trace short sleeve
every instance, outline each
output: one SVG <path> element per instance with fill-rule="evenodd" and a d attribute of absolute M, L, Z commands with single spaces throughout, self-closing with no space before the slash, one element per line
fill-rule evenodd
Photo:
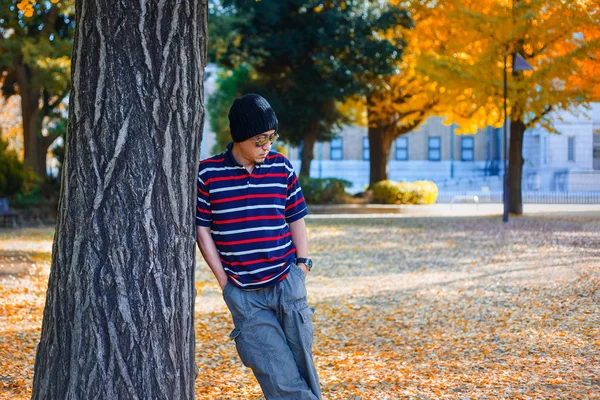
<path fill-rule="evenodd" d="M 306 216 L 308 213 L 307 207 L 297 176 L 288 160 L 285 161 L 286 169 L 288 172 L 288 176 L 287 181 L 288 181 L 286 202 L 285 211 L 285 219 L 287 223 L 292 223 Z"/>
<path fill-rule="evenodd" d="M 210 206 L 210 199 L 209 190 L 201 176 L 201 169 L 200 167 L 198 172 L 197 193 L 197 201 L 196 224 L 197 226 L 201 226 L 210 227 L 212 223 L 212 214 Z"/>

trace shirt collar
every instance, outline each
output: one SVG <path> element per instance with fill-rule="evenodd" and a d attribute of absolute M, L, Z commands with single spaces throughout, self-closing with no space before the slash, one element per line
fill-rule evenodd
<path fill-rule="evenodd" d="M 229 166 L 241 166 L 235 159 L 232 153 L 233 143 L 234 142 L 229 142 L 226 147 L 227 150 L 225 151 L 224 158 L 225 163 Z"/>
<path fill-rule="evenodd" d="M 226 147 L 226 150 L 224 154 L 224 161 L 226 165 L 231 166 L 238 166 L 243 168 L 243 166 L 237 162 L 237 161 L 233 155 L 232 151 L 233 147 L 233 142 L 229 142 Z M 257 164 L 256 163 L 255 168 L 260 168 L 262 164 Z M 270 150 L 268 154 L 268 155 L 272 155 L 272 150 Z"/>

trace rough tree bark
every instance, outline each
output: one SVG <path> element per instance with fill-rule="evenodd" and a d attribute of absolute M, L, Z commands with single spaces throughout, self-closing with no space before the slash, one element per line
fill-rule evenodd
<path fill-rule="evenodd" d="M 522 172 L 524 163 L 523 154 L 523 139 L 526 128 L 525 124 L 521 121 L 511 121 L 510 126 L 509 154 L 508 173 L 509 199 L 509 206 L 508 211 L 513 214 L 522 215 L 523 213 L 522 190 Z"/>
<path fill-rule="evenodd" d="M 193 399 L 195 378 L 193 317 L 195 292 L 194 279 L 195 240 L 194 223 L 195 185 L 204 112 L 202 104 L 203 72 L 206 59 L 206 0 L 157 0 L 115 2 L 107 0 L 76 0 L 76 30 L 73 50 L 69 124 L 59 209 L 41 338 L 36 357 L 32 399 Z"/>

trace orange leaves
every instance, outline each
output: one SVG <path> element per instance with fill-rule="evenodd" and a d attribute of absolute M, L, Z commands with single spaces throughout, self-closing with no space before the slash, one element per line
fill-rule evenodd
<path fill-rule="evenodd" d="M 35 4 L 35 0 L 22 0 L 17 4 L 17 8 L 21 11 L 22 11 L 25 16 L 29 18 L 33 16 L 34 12 L 34 8 L 33 5 Z"/>
<path fill-rule="evenodd" d="M 600 397 L 600 328 L 596 322 L 600 313 L 600 272 L 596 250 L 600 247 L 600 218 L 519 218 L 506 227 L 495 218 L 417 218 L 342 220 L 308 219 L 312 254 L 317 266 L 307 279 L 310 305 L 316 307 L 314 353 L 325 399 L 516 399 L 553 398 L 586 399 Z M 0 399 L 29 399 L 32 375 L 50 258 L 51 229 L 11 231 L 8 235 L 0 233 L 0 271 L 7 271 L 7 265 L 27 261 L 29 266 L 16 275 L 0 274 Z M 195 329 L 196 333 L 196 360 L 199 372 L 195 385 L 196 399 L 261 399 L 260 389 L 250 371 L 238 359 L 234 343 L 227 338 L 233 326 L 217 283 L 197 252 Z"/>
<path fill-rule="evenodd" d="M 0 99 L 0 134 L 3 140 L 7 141 L 9 143 L 9 147 L 17 152 L 22 160 L 23 154 L 23 148 L 22 127 L 20 101 L 19 96 L 13 96 L 4 99 Z"/>
<path fill-rule="evenodd" d="M 380 89 L 370 95 L 367 104 L 370 127 L 389 127 L 396 136 L 410 131 L 415 128 L 430 115 L 434 113 L 439 102 L 438 93 L 439 88 L 437 82 L 431 79 L 418 68 L 417 63 L 418 58 L 423 52 L 427 52 L 436 46 L 435 41 L 421 41 L 420 29 L 427 29 L 427 21 L 415 19 L 416 23 L 414 29 L 395 29 L 387 34 L 406 41 L 408 45 L 404 48 L 402 60 L 398 64 L 398 73 L 387 78 Z"/>
<path fill-rule="evenodd" d="M 33 363 L 36 348 L 39 338 L 42 314 L 48 273 L 48 269 L 39 267 L 34 263 L 40 258 L 24 252 L 14 251 L 13 245 L 18 248 L 38 247 L 39 241 L 31 246 L 22 242 L 20 247 L 17 240 L 8 240 L 0 237 L 0 399 L 29 399 L 31 395 L 31 383 Z M 45 249 L 50 250 L 50 243 L 46 244 Z"/>
<path fill-rule="evenodd" d="M 600 21 L 598 13 L 591 12 L 589 3 L 577 1 L 536 1 L 506 2 L 498 0 L 475 1 L 463 0 L 444 0 L 436 3 L 435 11 L 418 8 L 427 28 L 419 34 L 421 43 L 435 43 L 438 47 L 421 53 L 418 64 L 425 73 L 446 85 L 451 96 L 465 87 L 472 87 L 477 96 L 470 98 L 463 98 L 446 108 L 446 117 L 458 123 L 466 133 L 487 125 L 499 126 L 503 119 L 503 95 L 502 58 L 506 52 L 509 56 L 509 114 L 512 120 L 523 120 L 526 115 L 539 117 L 548 105 L 560 104 L 565 108 L 574 107 L 583 102 L 600 99 L 600 65 L 598 61 L 600 46 L 598 25 Z M 512 54 L 520 52 L 536 70 L 513 75 L 510 66 Z M 459 26 L 461 30 L 453 35 L 453 29 Z M 557 81 L 563 82 L 560 86 L 556 86 Z"/>
<path fill-rule="evenodd" d="M 34 9 L 35 4 L 40 2 L 40 0 L 22 0 L 17 3 L 17 7 L 23 14 L 26 18 L 30 18 L 34 15 L 35 11 L 35 7 Z M 51 0 L 49 1 L 53 4 L 57 4 L 62 0 Z"/>

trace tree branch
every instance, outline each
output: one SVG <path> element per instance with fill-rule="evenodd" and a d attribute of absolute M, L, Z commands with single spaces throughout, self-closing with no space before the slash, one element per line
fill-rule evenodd
<path fill-rule="evenodd" d="M 408 125 L 404 126 L 401 128 L 395 130 L 396 139 L 397 137 L 412 131 L 413 130 L 417 127 L 423 122 L 425 114 L 422 113 L 419 117 L 415 119 Z"/>
<path fill-rule="evenodd" d="M 55 101 L 50 103 L 49 102 L 49 107 L 52 111 L 54 109 L 62 102 L 69 92 L 68 91 L 60 95 L 58 95 Z"/>
<path fill-rule="evenodd" d="M 527 127 L 532 127 L 536 124 L 546 115 L 550 112 L 552 111 L 553 107 L 551 106 L 547 106 L 544 110 L 527 124 Z"/>
<path fill-rule="evenodd" d="M 45 87 L 42 91 L 42 101 L 43 99 L 42 108 L 42 112 L 43 116 L 45 116 L 49 115 L 49 112 L 51 108 L 49 106 L 49 96 L 48 92 L 46 88 Z"/>
<path fill-rule="evenodd" d="M 47 14 L 45 14 L 43 22 L 44 26 L 40 34 L 43 37 L 48 37 L 51 33 L 54 30 L 59 13 L 58 7 L 57 5 L 53 5 Z"/>

